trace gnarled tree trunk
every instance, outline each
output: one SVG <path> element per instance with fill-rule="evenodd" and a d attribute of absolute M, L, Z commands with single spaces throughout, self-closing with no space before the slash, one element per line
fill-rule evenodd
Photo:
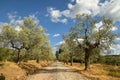
<path fill-rule="evenodd" d="M 91 69 L 90 68 L 90 50 L 89 49 L 85 49 L 85 70 Z"/>
<path fill-rule="evenodd" d="M 17 62 L 19 65 L 20 59 L 20 54 L 21 50 L 18 50 L 17 58 Z"/>

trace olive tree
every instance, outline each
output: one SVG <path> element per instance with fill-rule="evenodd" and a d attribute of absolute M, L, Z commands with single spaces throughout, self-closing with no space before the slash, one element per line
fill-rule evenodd
<path fill-rule="evenodd" d="M 85 70 L 88 70 L 90 67 L 90 57 L 91 57 L 93 52 L 95 51 L 93 50 L 98 50 L 97 53 L 100 53 L 102 51 L 109 50 L 111 45 L 113 44 L 116 37 L 116 35 L 117 34 L 113 33 L 112 29 L 114 25 L 113 24 L 113 20 L 105 17 L 102 17 L 102 24 L 101 26 L 97 26 L 95 25 L 98 21 L 97 19 L 92 17 L 92 16 L 85 14 L 81 15 L 77 15 L 76 18 L 76 22 L 77 24 L 75 26 L 71 27 L 70 35 L 72 33 L 76 42 L 79 47 L 79 49 L 83 50 L 85 54 Z M 79 41 L 79 39 L 82 39 L 82 42 Z"/>
<path fill-rule="evenodd" d="M 60 49 L 59 53 L 60 51 L 59 56 L 59 60 L 65 62 L 63 63 L 68 63 L 68 62 L 70 59 L 69 51 L 70 52 L 67 45 L 64 43 L 60 45 L 60 47 L 59 51 Z"/>
<path fill-rule="evenodd" d="M 20 29 L 18 32 L 15 28 L 15 26 L 8 24 L 3 26 L 1 34 L 2 40 L 5 46 L 9 48 L 12 48 L 13 50 L 17 50 L 17 60 L 18 64 L 21 58 L 22 60 L 21 56 L 22 57 L 21 51 L 25 51 L 27 53 L 36 53 L 38 57 L 41 54 L 37 54 L 41 52 L 41 50 L 42 46 L 46 46 L 46 44 L 48 41 L 47 36 L 44 29 L 39 25 L 37 21 L 29 17 L 26 18 L 25 17 L 22 23 L 18 25 L 20 28 Z M 33 54 L 34 56 L 36 55 L 34 54 Z"/>

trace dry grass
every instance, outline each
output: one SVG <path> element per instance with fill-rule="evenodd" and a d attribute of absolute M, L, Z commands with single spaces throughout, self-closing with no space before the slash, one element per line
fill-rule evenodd
<path fill-rule="evenodd" d="M 80 65 L 79 63 L 74 63 L 72 67 L 71 66 L 68 67 L 70 67 L 74 69 L 75 69 L 79 70 L 81 74 L 85 75 L 87 77 L 91 78 L 93 80 L 120 80 L 120 66 L 114 66 L 102 64 L 93 64 L 91 65 L 91 69 L 87 71 L 84 70 L 84 65 Z"/>
<path fill-rule="evenodd" d="M 0 67 L 0 73 L 3 73 L 4 77 L 5 75 L 6 80 L 21 80 L 25 79 L 25 74 L 26 74 L 24 70 L 23 70 L 18 66 L 17 65 L 17 64 L 10 62 L 5 62 L 0 64 L 2 64 Z"/>
<path fill-rule="evenodd" d="M 48 65 L 52 63 L 51 61 L 47 62 L 48 61 L 42 61 L 39 63 L 35 63 L 37 62 L 33 60 L 31 61 L 25 62 L 21 62 L 18 66 L 16 63 L 10 62 L 0 62 L 0 74 L 3 73 L 3 75 L 4 75 L 6 79 L 4 80 L 25 80 L 25 79 L 27 75 L 28 74 L 32 74 L 36 71 L 42 68 L 43 67 Z"/>
<path fill-rule="evenodd" d="M 48 61 L 42 61 L 38 63 L 37 64 L 35 60 L 30 60 L 32 61 L 25 62 L 21 62 L 19 66 L 26 71 L 27 74 L 31 74 L 35 73 L 35 72 L 43 67 L 44 67 L 52 63 L 52 61 L 46 62 Z"/>

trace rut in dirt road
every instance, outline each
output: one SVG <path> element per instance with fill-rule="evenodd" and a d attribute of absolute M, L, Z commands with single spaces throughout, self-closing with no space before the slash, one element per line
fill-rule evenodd
<path fill-rule="evenodd" d="M 55 62 L 55 63 L 49 66 L 42 69 L 38 72 L 35 74 L 31 75 L 26 79 L 29 80 L 91 80 L 87 78 L 82 75 L 75 70 L 73 70 L 65 66 L 59 62 Z"/>

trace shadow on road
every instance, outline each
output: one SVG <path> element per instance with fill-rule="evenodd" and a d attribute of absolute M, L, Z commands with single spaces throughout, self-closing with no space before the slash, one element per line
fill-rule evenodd
<path fill-rule="evenodd" d="M 40 73 L 55 73 L 58 72 L 56 73 L 63 72 L 80 72 L 76 70 L 66 69 L 40 69 L 40 70 L 35 72 L 35 74 Z"/>
<path fill-rule="evenodd" d="M 42 69 L 40 69 L 38 70 L 33 73 L 34 74 L 47 73 L 56 73 L 65 72 L 63 73 L 69 72 L 76 73 L 80 73 L 80 71 L 79 70 L 75 70 L 71 69 L 65 67 L 64 65 L 55 63 L 56 64 L 50 65 L 48 65 L 50 66 Z"/>

